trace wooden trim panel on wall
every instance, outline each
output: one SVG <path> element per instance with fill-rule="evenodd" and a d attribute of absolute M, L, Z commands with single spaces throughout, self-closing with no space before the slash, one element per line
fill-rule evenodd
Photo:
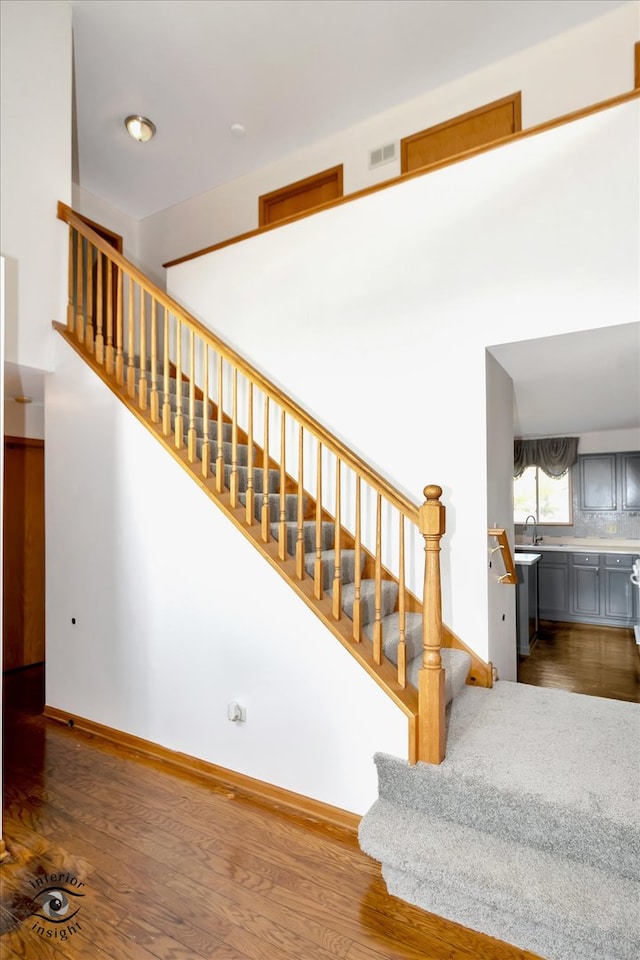
<path fill-rule="evenodd" d="M 339 165 L 283 187 L 259 197 L 259 226 L 263 227 L 316 208 L 324 203 L 341 198 L 343 194 L 343 164 Z"/>
<path fill-rule="evenodd" d="M 521 131 L 521 92 L 517 92 L 411 135 L 401 140 L 401 173 L 408 173 L 464 152 L 487 144 Z"/>
<path fill-rule="evenodd" d="M 639 90 L 640 86 L 640 41 L 635 43 L 634 50 L 634 88 Z"/>

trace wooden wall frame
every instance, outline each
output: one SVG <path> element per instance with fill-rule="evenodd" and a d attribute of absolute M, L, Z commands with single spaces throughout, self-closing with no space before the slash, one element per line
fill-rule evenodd
<path fill-rule="evenodd" d="M 404 174 L 474 148 L 478 147 L 518 132 L 522 130 L 521 113 L 521 91 L 492 102 L 401 139 L 401 173 Z M 459 144 L 451 150 L 442 145 L 434 151 L 434 155 L 417 164 L 412 154 L 420 143 L 445 133 L 451 131 L 454 143 L 456 139 L 455 133 L 459 132 Z M 500 115 L 500 122 L 503 132 L 485 131 L 469 131 L 464 135 L 464 127 L 470 127 L 474 121 L 481 121 L 485 117 L 488 125 L 493 114 L 494 118 Z"/>
<path fill-rule="evenodd" d="M 283 187 L 259 197 L 259 226 L 263 227 L 319 206 L 327 202 L 343 197 L 343 164 L 334 167 Z"/>

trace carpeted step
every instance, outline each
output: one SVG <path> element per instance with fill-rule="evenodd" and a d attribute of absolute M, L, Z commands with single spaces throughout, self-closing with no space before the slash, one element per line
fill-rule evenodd
<path fill-rule="evenodd" d="M 329 590 L 333 583 L 335 571 L 335 550 L 331 549 L 320 552 L 323 566 L 323 590 Z M 343 549 L 341 553 L 341 572 L 343 588 L 355 579 L 355 551 Z M 305 570 L 313 578 L 315 567 L 316 554 L 315 551 L 305 554 Z M 361 552 L 361 573 L 364 568 L 366 556 Z"/>
<path fill-rule="evenodd" d="M 445 671 L 445 705 L 449 704 L 464 688 L 472 663 L 471 656 L 464 651 L 453 648 L 441 648 L 442 663 Z M 407 682 L 413 686 L 418 687 L 418 675 L 422 665 L 423 658 L 421 652 L 407 664 Z"/>
<path fill-rule="evenodd" d="M 375 620 L 375 593 L 376 581 L 367 579 L 361 581 L 361 623 L 365 625 Z M 395 581 L 381 580 L 382 598 L 381 614 L 382 619 L 392 613 L 396 605 L 398 593 L 398 585 Z M 353 605 L 355 593 L 355 583 L 348 583 L 343 586 L 342 597 L 342 606 L 345 613 L 348 617 L 353 618 Z"/>
<path fill-rule="evenodd" d="M 303 524 L 303 537 L 305 554 L 315 549 L 316 541 L 316 520 L 305 520 Z M 328 521 L 323 521 L 321 525 L 321 549 L 329 549 L 333 547 L 335 532 L 335 525 Z M 288 521 L 286 525 L 287 551 L 289 555 L 295 555 L 298 533 L 298 526 L 296 521 Z M 279 522 L 271 524 L 271 534 L 275 540 L 279 540 Z"/>
<path fill-rule="evenodd" d="M 265 471 L 261 468 L 254 468 L 253 473 L 253 488 L 257 495 L 264 493 L 264 477 Z M 274 494 L 278 494 L 280 487 L 280 471 L 271 468 L 268 472 L 269 493 Z M 237 466 L 238 487 L 238 491 L 243 493 L 247 490 L 248 482 L 248 468 L 244 466 Z M 231 464 L 226 464 L 224 472 L 225 474 L 225 485 L 228 490 L 231 480 L 232 468 Z"/>
<path fill-rule="evenodd" d="M 447 759 L 439 766 L 425 764 L 409 765 L 405 760 L 377 753 L 379 797 L 432 818 L 448 819 L 498 838 L 550 853 L 562 850 L 565 857 L 640 883 L 640 754 L 638 749 L 639 705 L 501 681 L 491 690 L 466 687 L 452 702 L 448 727 Z"/>
<path fill-rule="evenodd" d="M 293 521 L 297 518 L 298 502 L 298 496 L 295 494 L 285 494 L 285 519 L 289 521 Z M 280 519 L 280 507 L 281 499 L 279 493 L 272 493 L 268 495 L 268 499 L 270 514 L 270 524 Z M 263 506 L 263 495 L 256 495 L 255 500 L 255 516 L 257 521 L 261 521 L 262 504 Z M 239 502 L 244 505 L 246 504 L 246 497 L 244 493 L 239 493 Z M 305 510 L 307 503 L 307 498 L 305 498 Z"/>
<path fill-rule="evenodd" d="M 241 444 L 237 444 L 236 451 L 237 461 L 239 466 L 246 467 L 249 449 L 247 445 Z M 232 444 L 228 442 L 223 442 L 223 459 L 226 464 L 230 465 L 232 461 L 233 448 Z M 218 446 L 216 440 L 210 440 L 210 463 L 214 465 L 218 454 Z M 203 440 L 199 439 L 196 442 L 196 456 L 201 459 Z M 254 471 L 256 470 L 255 465 L 255 452 L 254 455 Z"/>
<path fill-rule="evenodd" d="M 637 884 L 588 864 L 572 862 L 556 852 L 523 847 L 512 841 L 380 799 L 360 822 L 359 839 L 362 850 L 383 864 L 382 872 L 390 893 L 421 908 L 553 960 L 636 960 L 640 946 L 640 931 Z"/>

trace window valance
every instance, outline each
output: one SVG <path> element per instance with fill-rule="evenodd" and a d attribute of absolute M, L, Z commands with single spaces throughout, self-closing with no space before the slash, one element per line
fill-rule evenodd
<path fill-rule="evenodd" d="M 543 470 L 548 477 L 561 478 L 576 463 L 579 438 L 573 437 L 556 437 L 527 440 L 519 439 L 514 440 L 514 478 L 519 478 L 528 466 L 536 466 Z"/>

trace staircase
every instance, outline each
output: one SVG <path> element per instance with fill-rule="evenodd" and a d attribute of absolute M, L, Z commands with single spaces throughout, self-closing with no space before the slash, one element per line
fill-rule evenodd
<path fill-rule="evenodd" d="M 467 684 L 492 686 L 492 670 L 442 624 L 439 555 L 445 515 L 439 486 L 425 487 L 426 502 L 418 506 L 149 280 L 62 203 L 57 215 L 69 224 L 69 301 L 66 327 L 56 323 L 55 328 L 273 566 L 400 709 L 408 720 L 408 760 L 440 763 L 445 753 L 445 708 Z M 417 584 L 407 582 L 407 569 Z M 421 599 L 412 592 L 419 585 Z"/>
<path fill-rule="evenodd" d="M 500 681 L 492 691 L 466 689 L 451 702 L 446 759 L 439 767 L 419 763 L 412 767 L 395 757 L 376 755 L 380 797 L 360 823 L 359 838 L 362 849 L 379 862 L 390 893 L 421 908 L 552 960 L 638 960 L 640 949 L 640 705 Z"/>
<path fill-rule="evenodd" d="M 205 410 L 204 400 L 194 400 L 197 457 L 201 458 L 205 438 L 209 441 L 209 467 L 215 472 L 219 455 L 223 458 L 225 487 L 230 489 L 234 470 L 233 425 L 228 422 L 222 424 L 222 439 L 221 450 L 218 441 L 220 426 L 216 416 Z M 329 598 L 333 597 L 336 558 L 335 543 L 336 526 L 333 520 L 321 521 L 321 551 L 316 548 L 317 521 L 303 520 L 304 554 L 304 568 L 309 577 L 314 577 L 318 558 L 322 565 L 322 590 Z M 281 492 L 282 470 L 272 466 L 267 470 L 257 467 L 251 472 L 256 522 L 261 520 L 265 491 L 267 495 L 271 537 L 277 542 L 282 534 L 281 511 Z M 398 609 L 399 585 L 395 579 L 382 579 L 380 621 L 384 657 L 397 667 L 401 627 Z M 406 674 L 408 683 L 417 689 L 423 654 L 422 640 L 423 614 L 406 612 L 404 616 L 404 640 L 406 648 Z M 473 665 L 471 655 L 462 649 L 443 648 L 441 653 L 445 676 L 445 706 L 464 688 Z M 376 579 L 364 577 L 366 556 L 365 551 L 360 551 L 359 566 L 361 575 L 359 580 L 360 618 L 364 635 L 372 645 L 376 616 Z M 340 556 L 341 610 L 352 621 L 356 581 L 356 550 L 341 548 Z M 285 495 L 285 518 L 284 527 L 287 555 L 295 558 L 298 540 L 299 493 L 293 492 Z M 249 447 L 246 443 L 237 443 L 235 457 L 238 498 L 243 508 L 247 505 Z M 172 376 L 169 381 L 171 416 L 171 432 L 175 437 L 177 412 L 188 407 L 188 381 L 181 381 L 181 397 L 178 393 L 178 380 Z M 302 512 L 305 517 L 316 510 L 316 503 L 309 497 L 303 495 Z M 136 357 L 136 381 L 141 379 L 140 359 Z M 148 366 L 143 375 L 148 382 L 151 378 L 151 371 Z M 261 452 L 255 447 L 253 457 L 254 463 Z"/>

